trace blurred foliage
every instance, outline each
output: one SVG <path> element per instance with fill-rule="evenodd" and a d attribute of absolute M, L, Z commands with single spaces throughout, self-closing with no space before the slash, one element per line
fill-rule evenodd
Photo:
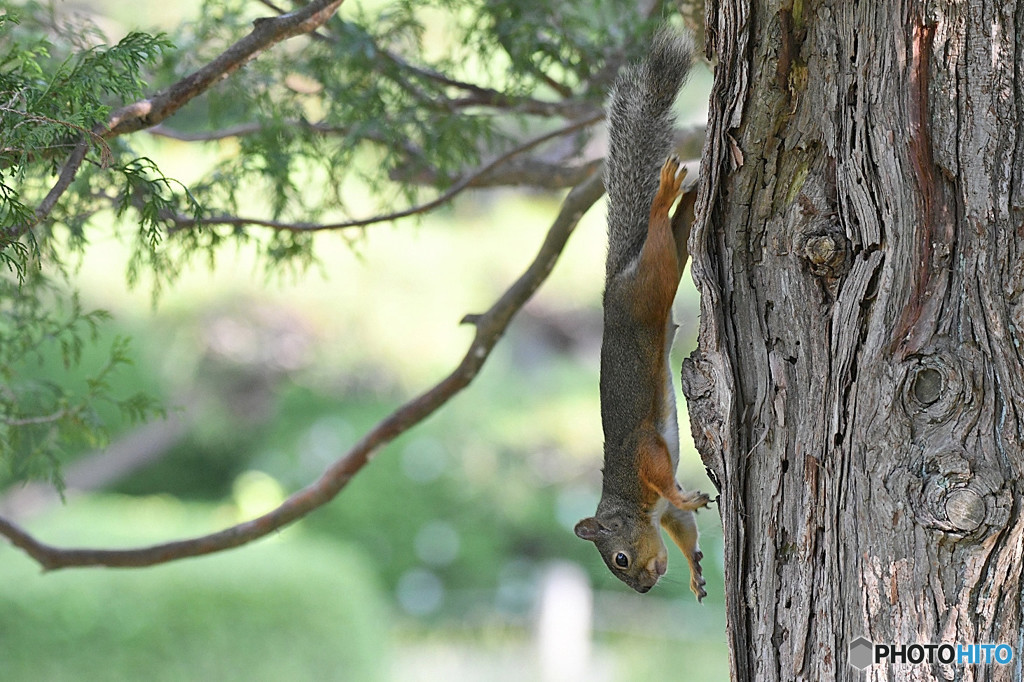
<path fill-rule="evenodd" d="M 37 271 L 32 271 L 21 287 L 10 279 L 0 278 L 0 455 L 0 484 L 34 478 L 48 479 L 61 491 L 60 462 L 63 457 L 106 442 L 108 424 L 140 421 L 163 413 L 151 395 L 123 385 L 115 392 L 110 382 L 132 377 L 122 369 L 132 363 L 126 336 L 102 339 L 101 325 L 110 316 L 103 311 L 84 311 L 77 295 L 66 297 Z"/>
<path fill-rule="evenodd" d="M 74 264 L 88 257 L 89 245 L 111 233 L 131 246 L 125 277 L 130 286 L 147 282 L 155 298 L 200 254 L 211 267 L 226 243 L 255 249 L 268 271 L 301 271 L 315 262 L 314 241 L 302 226 L 416 203 L 425 187 L 444 188 L 488 156 L 509 150 L 528 136 L 597 110 L 618 64 L 635 53 L 661 14 L 647 20 L 632 3 L 601 0 L 585 3 L 500 0 L 348 3 L 312 36 L 277 45 L 186 106 L 162 126 L 164 134 L 208 141 L 219 150 L 210 169 L 184 181 L 165 175 L 156 161 L 139 150 L 138 134 L 105 140 L 98 135 L 111 111 L 155 92 L 201 67 L 250 30 L 254 19 L 267 14 L 268 5 L 252 0 L 205 0 L 194 15 L 164 34 L 131 31 L 111 42 L 93 17 L 38 0 L 16 0 L 0 11 L 0 243 L 4 305 L 35 306 L 40 312 L 33 324 L 11 326 L 7 340 L 22 347 L 41 334 L 40 325 L 64 325 L 65 344 L 86 345 L 97 314 L 78 310 L 73 293 L 64 293 L 81 319 L 66 320 L 33 289 L 44 285 L 50 298 Z M 152 413 L 152 405 L 139 399 L 107 396 L 101 384 L 76 395 L 53 389 L 47 398 L 33 388 L 9 380 L 0 395 L 0 442 L 10 476 L 60 481 L 61 448 L 70 428 L 96 443 L 105 436 L 104 422 L 94 419 L 49 420 L 50 434 L 15 437 L 12 433 L 57 413 L 84 414 L 64 406 L 107 399 L 123 406 L 131 417 Z M 67 191 L 38 225 L 35 211 L 51 188 L 68 152 L 81 140 L 89 142 L 87 157 Z M 577 158 L 592 131 L 582 130 L 570 138 L 562 159 Z M 293 223 L 293 229 L 251 228 L 245 218 Z M 123 344 L 116 346 L 109 360 L 116 367 L 126 359 Z"/>
<path fill-rule="evenodd" d="M 390 634 L 385 626 L 388 609 L 366 557 L 352 546 L 315 544 L 292 532 L 286 542 L 268 542 L 198 562 L 184 562 L 143 571 L 70 571 L 38 579 L 38 569 L 26 558 L 6 554 L 0 565 L 0 638 L 5 646 L 0 659 L 0 678 L 7 680 L 89 681 L 136 680 L 368 680 L 386 679 Z M 66 541 L 109 541 L 111 535 L 131 544 L 151 541 L 168 532 L 196 533 L 202 516 L 164 498 L 140 503 L 115 498 L 80 506 L 74 520 L 64 518 L 47 532 Z M 115 520 L 129 515 L 135 520 L 130 529 Z"/>

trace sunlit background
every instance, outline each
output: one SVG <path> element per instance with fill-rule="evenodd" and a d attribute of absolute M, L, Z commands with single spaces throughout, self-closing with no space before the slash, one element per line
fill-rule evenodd
<path fill-rule="evenodd" d="M 597 387 L 604 249 L 604 205 L 599 204 L 585 217 L 548 282 L 520 314 L 473 384 L 434 416 L 380 452 L 335 501 L 275 536 L 224 554 L 140 570 L 75 569 L 43 575 L 36 564 L 8 545 L 0 545 L 0 680 L 541 680 L 726 679 L 719 517 L 713 507 L 699 515 L 709 597 L 699 606 L 689 591 L 686 563 L 672 546 L 669 572 L 653 592 L 638 596 L 609 574 L 592 546 L 574 537 L 572 526 L 596 508 L 600 489 L 601 439 Z M 488 307 L 531 261 L 563 196 L 507 191 L 476 191 L 424 219 L 317 237 L 318 264 L 301 274 L 268 277 L 246 250 L 223 250 L 213 269 L 194 267 L 155 304 L 145 281 L 130 291 L 124 286 L 128 246 L 114 237 L 94 239 L 75 278 L 87 306 L 108 309 L 114 316 L 79 373 L 87 377 L 117 336 L 131 336 L 135 363 L 112 378 L 127 391 L 146 390 L 169 406 L 167 420 L 116 427 L 109 448 L 69 458 L 66 502 L 41 485 L 20 486 L 0 493 L 0 509 L 48 543 L 82 546 L 127 547 L 210 532 L 262 513 L 316 478 L 388 412 L 447 374 L 463 356 L 473 332 L 458 320 Z M 160 4 L 110 0 L 77 5 L 98 15 L 112 40 L 130 29 L 169 26 L 195 10 L 194 2 Z M 163 172 L 185 182 L 197 177 L 225 148 L 181 143 L 136 134 L 133 145 L 156 160 Z M 687 273 L 678 300 L 675 368 L 695 345 L 697 299 Z M 685 487 L 714 492 L 689 438 L 685 404 L 680 405 L 683 445 L 679 476 Z M 710 74 L 699 68 L 680 105 L 683 120 L 703 121 Z M 74 382 L 54 356 L 37 367 L 41 378 Z"/>

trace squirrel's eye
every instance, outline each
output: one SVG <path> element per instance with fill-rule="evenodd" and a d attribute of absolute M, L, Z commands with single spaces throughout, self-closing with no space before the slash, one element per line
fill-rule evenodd
<path fill-rule="evenodd" d="M 627 568 L 629 565 L 629 558 L 624 552 L 620 552 L 615 555 L 614 561 L 617 566 L 623 568 Z"/>

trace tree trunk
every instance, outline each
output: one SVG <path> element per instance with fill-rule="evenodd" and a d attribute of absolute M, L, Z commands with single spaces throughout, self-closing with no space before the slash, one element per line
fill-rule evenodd
<path fill-rule="evenodd" d="M 702 303 L 699 348 L 682 368 L 693 433 L 704 462 L 720 486 L 725 554 L 728 628 L 733 680 L 1021 680 L 1022 608 L 1024 374 L 1021 349 L 1024 321 L 1024 2 L 723 0 L 708 5 L 709 47 L 718 57 L 691 254 Z M 1008 665 L 876 663 L 864 675 L 850 660 L 849 646 L 861 635 L 875 644 L 1009 644 L 1014 658 Z"/>

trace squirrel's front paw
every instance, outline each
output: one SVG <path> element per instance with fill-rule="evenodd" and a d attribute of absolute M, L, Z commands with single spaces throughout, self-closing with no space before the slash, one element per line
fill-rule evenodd
<path fill-rule="evenodd" d="M 680 508 L 691 511 L 695 511 L 699 509 L 707 507 L 710 501 L 709 495 L 698 491 L 691 491 L 693 492 L 681 494 L 683 504 Z"/>

